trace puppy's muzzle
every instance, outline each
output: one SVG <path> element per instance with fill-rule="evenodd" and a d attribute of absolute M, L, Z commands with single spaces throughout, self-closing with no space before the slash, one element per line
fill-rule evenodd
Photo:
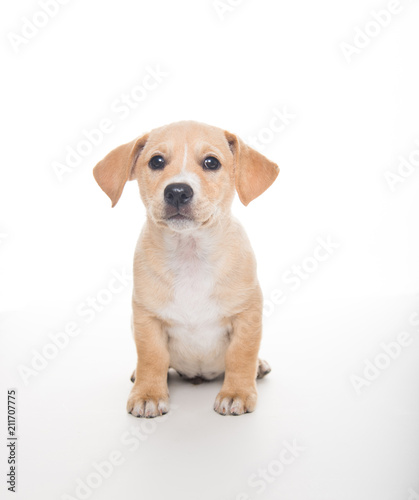
<path fill-rule="evenodd" d="M 174 183 L 167 186 L 164 191 L 164 199 L 167 204 L 179 209 L 183 206 L 188 204 L 192 199 L 194 193 L 192 187 L 187 184 L 181 183 Z"/>

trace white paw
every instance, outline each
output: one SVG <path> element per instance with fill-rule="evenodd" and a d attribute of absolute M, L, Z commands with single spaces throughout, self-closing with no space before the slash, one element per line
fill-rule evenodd
<path fill-rule="evenodd" d="M 222 415 L 241 415 L 245 413 L 253 412 L 256 406 L 257 398 L 257 394 L 255 390 L 247 391 L 239 391 L 236 393 L 228 393 L 222 390 L 217 396 L 214 405 L 214 410 Z"/>
<path fill-rule="evenodd" d="M 258 365 L 257 378 L 260 379 L 262 378 L 269 373 L 270 373 L 271 369 L 270 365 L 264 360 L 260 359 L 258 361 Z"/>
<path fill-rule="evenodd" d="M 140 392 L 133 389 L 128 400 L 127 407 L 127 411 L 136 417 L 152 418 L 166 414 L 169 410 L 169 400 L 167 396 L 150 396 L 150 394 L 145 392 Z"/>

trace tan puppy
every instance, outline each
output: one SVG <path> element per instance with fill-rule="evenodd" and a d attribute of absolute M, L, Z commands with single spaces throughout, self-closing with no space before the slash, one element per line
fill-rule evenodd
<path fill-rule="evenodd" d="M 256 378 L 270 372 L 269 364 L 257 359 L 262 330 L 262 296 L 256 273 L 256 262 L 247 236 L 238 221 L 232 217 L 230 209 L 236 189 L 242 203 L 246 205 L 266 190 L 278 176 L 278 167 L 234 135 L 215 127 L 188 121 L 161 127 L 110 152 L 94 169 L 95 180 L 116 206 L 127 180 L 137 180 L 147 214 L 147 220 L 138 241 L 134 259 L 133 331 L 138 357 L 134 383 L 126 409 L 135 416 L 154 417 L 169 412 L 167 377 L 170 366 L 193 382 L 212 379 L 225 372 L 224 382 L 214 404 L 217 413 L 237 415 L 253 411 L 257 401 Z"/>

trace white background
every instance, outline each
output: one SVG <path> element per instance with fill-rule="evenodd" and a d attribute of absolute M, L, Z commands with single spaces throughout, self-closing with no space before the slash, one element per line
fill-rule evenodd
<path fill-rule="evenodd" d="M 42 9 L 36 1 L 23 0 L 1 6 L 2 114 L 0 245 L 1 376 L 1 498 L 13 498 L 6 488 L 6 388 L 18 388 L 18 498 L 36 500 L 74 498 L 175 499 L 404 500 L 419 498 L 418 366 L 419 332 L 412 320 L 419 311 L 418 167 L 392 189 L 384 176 L 397 171 L 401 156 L 419 161 L 419 141 L 418 1 L 403 0 L 387 25 L 348 61 L 343 52 L 341 42 L 353 44 L 357 27 L 363 29 L 388 3 L 374 0 L 277 2 L 245 0 L 220 15 L 211 0 L 89 2 L 69 1 L 28 42 L 12 46 L 10 34 L 21 35 L 24 23 Z M 102 294 L 116 270 L 130 272 L 135 243 L 145 216 L 134 182 L 129 184 L 115 209 L 93 180 L 92 167 L 113 148 L 157 126 L 183 119 L 193 119 L 225 128 L 246 140 L 259 134 L 270 139 L 261 151 L 281 167 L 280 177 L 263 196 L 244 209 L 236 199 L 233 209 L 247 230 L 258 259 L 260 281 L 267 301 L 280 290 L 286 299 L 279 305 L 267 302 L 262 353 L 272 366 L 272 373 L 260 383 L 257 412 L 237 418 L 220 416 L 211 409 L 222 380 L 194 387 L 172 375 L 169 384 L 174 411 L 151 425 L 124 413 L 136 356 L 130 330 L 130 283 L 88 322 L 79 312 L 88 298 Z M 58 178 L 53 166 L 83 139 L 82 131 L 96 128 L 104 117 L 112 121 L 113 128 L 73 170 Z M 70 322 L 76 322 L 81 332 L 25 384 L 18 367 L 31 366 L 32 359 Z M 409 345 L 357 393 L 351 379 L 363 375 L 366 359 L 371 361 L 404 331 L 409 335 Z M 112 104 L 142 82 L 150 66 L 168 74 L 123 120 Z M 330 238 L 339 248 L 313 269 L 295 290 L 283 281 L 283 275 L 313 256 L 319 238 Z M 78 480 L 85 481 L 113 450 L 120 450 L 122 463 L 89 494 L 75 493 Z M 254 485 L 251 480 L 267 469 L 275 472 L 285 441 L 305 448 L 281 473 Z M 294 117 L 281 133 L 266 133 L 275 109 L 285 110 Z M 134 430 L 147 437 L 127 444 L 123 437 Z"/>

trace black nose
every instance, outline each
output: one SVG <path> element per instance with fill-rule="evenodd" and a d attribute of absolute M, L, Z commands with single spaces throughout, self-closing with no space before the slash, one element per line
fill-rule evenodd
<path fill-rule="evenodd" d="M 164 191 L 164 198 L 167 203 L 178 208 L 179 206 L 184 205 L 190 202 L 193 196 L 193 189 L 189 185 L 181 183 L 174 183 L 167 186 Z"/>

